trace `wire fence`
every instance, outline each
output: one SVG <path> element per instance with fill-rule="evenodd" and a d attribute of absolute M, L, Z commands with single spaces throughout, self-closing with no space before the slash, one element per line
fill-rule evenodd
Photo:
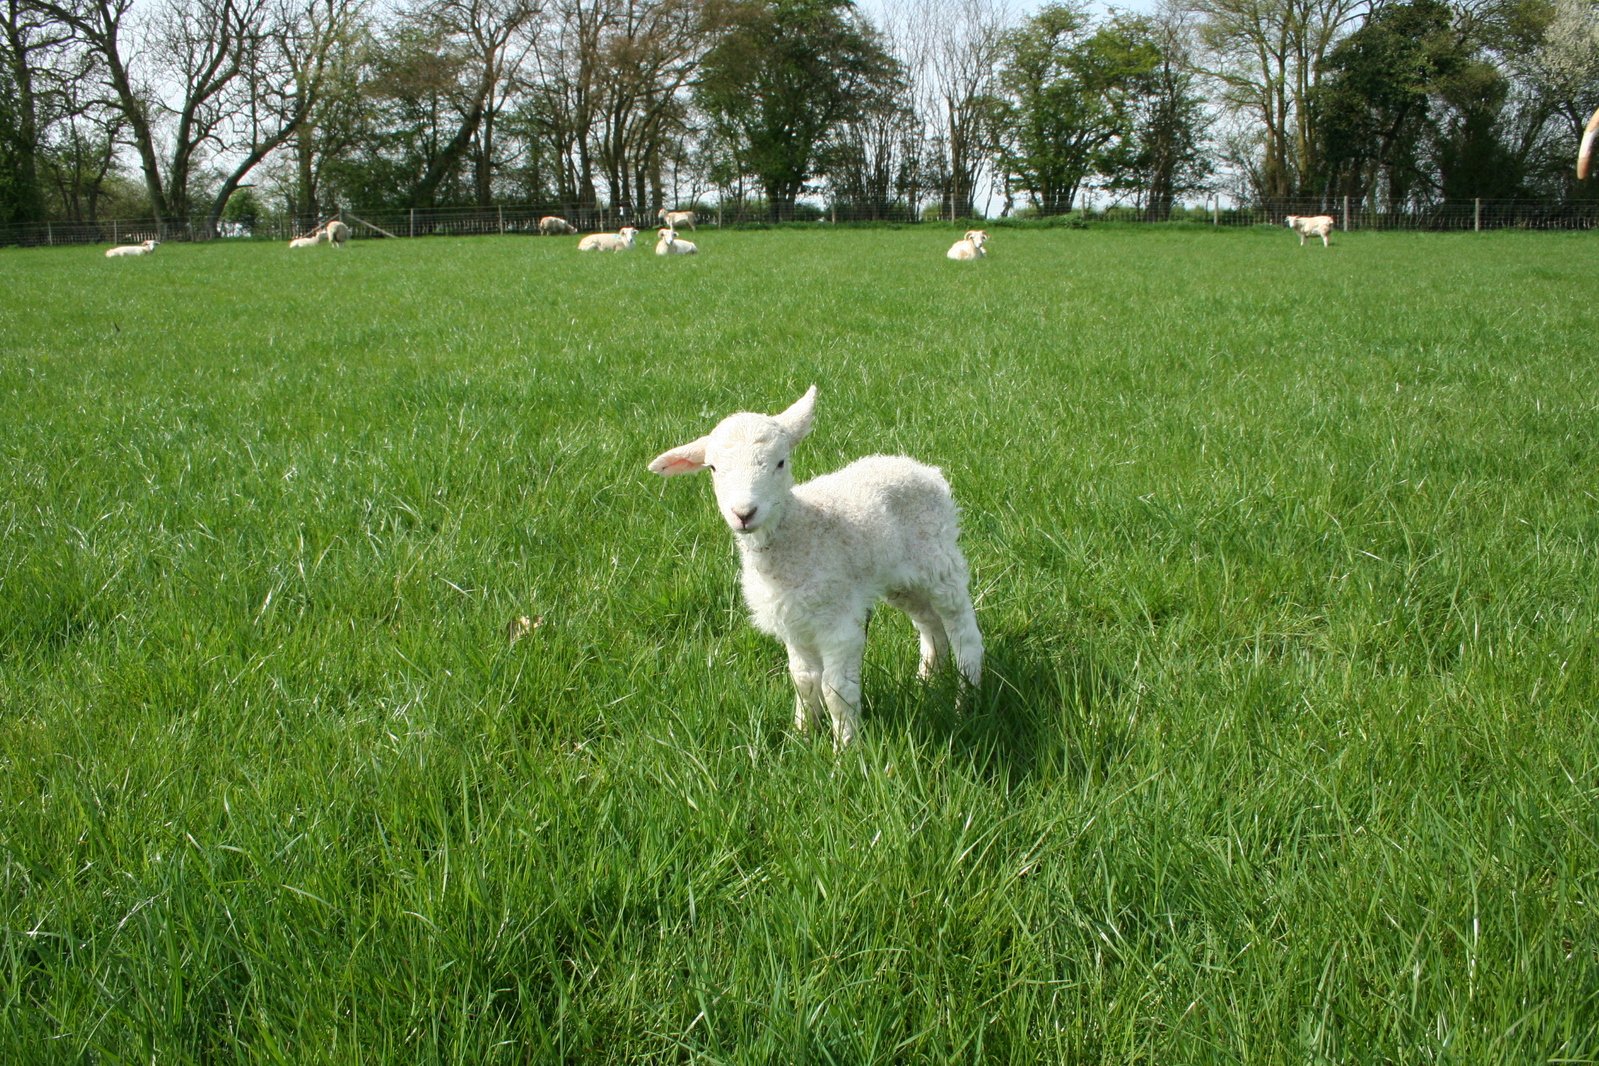
<path fill-rule="evenodd" d="M 1234 227 L 1281 224 L 1288 215 L 1330 215 L 1339 231 L 1412 231 L 1583 230 L 1599 228 L 1599 200 L 1454 200 L 1403 210 L 1377 210 L 1357 199 L 1288 200 L 1238 206 L 1216 201 L 1181 206 L 1158 215 L 1134 206 L 1104 206 L 1044 219 L 1022 212 L 1008 219 L 951 218 L 935 204 L 917 211 L 902 203 L 859 205 L 801 203 L 776 211 L 758 201 L 695 206 L 696 226 L 742 226 L 778 223 L 841 224 L 1009 225 L 1082 225 L 1095 222 L 1170 223 Z M 351 226 L 354 237 L 405 239 L 430 236 L 539 234 L 539 220 L 552 215 L 565 220 L 578 232 L 611 232 L 627 224 L 646 230 L 659 224 L 656 215 L 601 206 L 543 204 L 488 207 L 344 210 L 334 213 Z M 330 216 L 315 218 L 276 218 L 221 222 L 214 234 L 207 220 L 108 219 L 0 226 L 0 245 L 37 246 L 138 243 L 144 241 L 252 240 L 284 242 L 313 231 Z"/>

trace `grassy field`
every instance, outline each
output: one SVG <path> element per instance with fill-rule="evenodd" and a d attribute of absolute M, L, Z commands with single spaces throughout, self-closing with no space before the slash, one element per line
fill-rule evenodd
<path fill-rule="evenodd" d="M 699 233 L 700 257 L 578 256 L 572 239 L 435 239 L 289 253 L 282 245 L 168 245 L 146 260 L 106 261 L 96 247 L 0 253 L 0 1062 L 1513 1063 L 1599 1061 L 1599 420 L 1591 310 L 1599 260 L 1592 234 L 1343 235 L 1325 252 L 1279 230 L 996 231 L 985 263 L 947 263 L 948 229 Z M 795 455 L 802 479 L 871 451 L 903 451 L 943 467 L 960 501 L 990 673 L 973 707 L 953 709 L 950 680 L 917 684 L 915 634 L 893 611 L 875 617 L 867 652 L 863 741 L 842 754 L 794 733 L 783 651 L 744 620 L 734 551 L 704 479 L 661 481 L 644 464 L 736 409 L 779 410 L 818 383 L 817 429 Z M 521 614 L 540 623 L 513 645 L 505 626 Z"/>

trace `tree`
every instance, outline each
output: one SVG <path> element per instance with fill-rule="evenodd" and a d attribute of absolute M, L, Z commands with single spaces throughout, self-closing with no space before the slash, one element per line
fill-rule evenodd
<path fill-rule="evenodd" d="M 1113 154 L 1106 164 L 1106 180 L 1112 189 L 1132 191 L 1149 221 L 1169 219 L 1177 198 L 1204 189 L 1213 167 L 1204 152 L 1203 137 L 1205 102 L 1200 93 L 1192 55 L 1190 27 L 1182 10 L 1168 4 L 1152 18 L 1121 16 L 1116 21 L 1129 40 L 1145 43 L 1156 58 L 1148 71 L 1137 78 L 1131 98 L 1132 124 L 1122 152 Z"/>
<path fill-rule="evenodd" d="M 134 0 L 38 0 L 39 9 L 69 28 L 95 56 L 114 104 L 122 114 L 123 128 L 139 158 L 152 209 L 158 225 L 183 224 L 188 216 L 200 152 L 215 139 L 229 111 L 223 98 L 243 69 L 248 42 L 262 32 L 268 0 L 166 0 L 153 14 L 142 52 L 154 68 L 148 88 L 132 66 L 126 34 Z M 156 127 L 163 119 L 170 130 L 162 137 Z"/>
<path fill-rule="evenodd" d="M 205 223 L 206 236 L 214 236 L 229 199 L 262 160 L 288 142 L 307 123 L 318 104 L 338 49 L 345 44 L 350 27 L 359 19 L 361 0 L 283 0 L 239 40 L 240 71 L 219 102 L 225 116 L 214 126 L 214 136 L 232 164 L 213 194 Z"/>
<path fill-rule="evenodd" d="M 981 173 L 993 157 L 993 111 L 998 92 L 997 72 L 1003 57 L 1009 16 L 1004 0 L 905 0 L 889 9 L 889 36 L 908 74 L 911 117 L 923 127 L 925 140 L 939 151 L 936 165 L 928 168 L 937 174 L 940 198 L 948 212 L 957 217 L 976 217 L 975 197 Z"/>
<path fill-rule="evenodd" d="M 1259 137 L 1258 157 L 1251 169 L 1255 195 L 1267 198 L 1290 197 L 1310 190 L 1319 169 L 1316 152 L 1321 140 L 1316 129 L 1316 114 L 1308 104 L 1323 75 L 1323 63 L 1331 47 L 1367 7 L 1367 0 L 1188 0 L 1200 21 L 1201 38 L 1209 51 L 1208 72 L 1220 83 L 1222 102 L 1253 120 Z"/>
<path fill-rule="evenodd" d="M 704 5 L 694 0 L 633 0 L 615 5 L 597 37 L 596 111 L 599 117 L 597 155 L 611 191 L 611 203 L 626 217 L 637 217 L 647 205 L 663 206 L 662 170 L 667 156 L 686 130 L 687 88 L 698 69 L 704 35 L 709 30 Z"/>
<path fill-rule="evenodd" d="M 1007 99 L 1001 116 L 1003 165 L 1012 184 L 1027 191 L 1038 211 L 1049 216 L 1068 212 L 1090 173 L 1117 168 L 1116 157 L 1133 131 L 1135 99 L 1142 95 L 1159 58 L 1152 44 L 1129 33 L 1127 24 L 1113 22 L 1093 31 L 1084 8 L 1050 4 L 1008 36 L 1008 52 L 1000 79 Z"/>
<path fill-rule="evenodd" d="M 878 219 L 912 214 L 921 185 L 920 174 L 922 142 L 904 82 L 896 81 L 879 85 L 862 104 L 859 113 L 839 123 L 823 149 L 821 159 L 834 209 L 853 219 Z"/>
<path fill-rule="evenodd" d="M 1446 79 L 1454 76 L 1470 60 L 1465 41 L 1454 25 L 1451 9 L 1440 0 L 1403 0 L 1383 7 L 1333 49 L 1327 60 L 1324 80 L 1313 100 L 1320 115 L 1321 156 L 1327 193 L 1361 200 L 1370 194 L 1378 205 L 1399 209 L 1427 200 L 1435 189 L 1424 154 L 1437 109 L 1435 99 Z"/>
<path fill-rule="evenodd" d="M 70 37 L 65 28 L 48 20 L 42 13 L 22 0 L 0 0 L 0 222 L 36 222 L 45 220 L 45 188 L 41 175 L 44 133 L 48 118 L 40 115 L 40 80 L 49 78 L 52 63 Z"/>
<path fill-rule="evenodd" d="M 843 123 L 859 118 L 897 74 L 897 64 L 887 53 L 877 33 L 863 21 L 850 0 L 740 0 L 732 5 L 726 25 L 705 57 L 695 97 L 736 159 L 761 184 L 773 219 L 791 217 L 795 201 L 818 170 L 824 145 Z"/>

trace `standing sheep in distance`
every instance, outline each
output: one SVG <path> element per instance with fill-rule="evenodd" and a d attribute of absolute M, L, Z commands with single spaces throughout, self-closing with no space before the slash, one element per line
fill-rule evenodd
<path fill-rule="evenodd" d="M 545 216 L 540 218 L 537 225 L 538 231 L 541 236 L 550 235 L 572 235 L 578 233 L 577 228 L 563 218 L 556 216 Z"/>
<path fill-rule="evenodd" d="M 351 236 L 351 230 L 349 226 L 338 219 L 332 219 L 321 229 L 325 239 L 336 248 L 342 249 Z"/>
<path fill-rule="evenodd" d="M 986 231 L 978 230 L 968 230 L 963 238 L 953 244 L 946 254 L 948 259 L 960 261 L 972 261 L 986 256 L 983 246 L 988 238 Z"/>
<path fill-rule="evenodd" d="M 136 245 L 123 245 L 115 246 L 107 250 L 105 254 L 107 258 L 142 256 L 152 254 L 159 244 L 156 240 L 150 239 Z"/>
<path fill-rule="evenodd" d="M 671 211 L 663 207 L 658 210 L 658 220 L 667 228 L 676 229 L 686 224 L 691 231 L 696 231 L 697 214 L 691 210 Z"/>
<path fill-rule="evenodd" d="M 1319 236 L 1323 241 L 1324 247 L 1329 246 L 1329 235 L 1335 224 L 1336 220 L 1330 215 L 1306 216 L 1288 215 L 1285 220 L 1286 225 L 1299 234 L 1301 247 L 1303 247 L 1308 236 Z"/>
<path fill-rule="evenodd" d="M 814 384 L 800 400 L 777 416 L 743 412 L 725 417 L 708 435 L 659 455 L 648 468 L 664 477 L 710 470 L 719 511 L 734 533 L 742 562 L 742 589 L 754 626 L 784 642 L 796 693 L 795 725 L 802 732 L 829 715 L 836 748 L 850 743 L 859 728 L 862 662 L 868 614 L 880 599 L 909 614 L 921 640 L 920 676 L 929 677 L 950 652 L 967 685 L 979 685 L 984 648 L 968 589 L 969 567 L 957 544 L 957 507 L 941 471 L 903 456 L 873 455 L 797 486 L 788 463 L 792 449 L 811 429 L 816 392 Z"/>
<path fill-rule="evenodd" d="M 692 255 L 697 254 L 697 245 L 691 242 L 678 239 L 676 232 L 669 228 L 663 228 L 657 231 L 659 239 L 655 249 L 655 254 L 659 256 L 678 255 Z"/>
<path fill-rule="evenodd" d="M 637 230 L 633 227 L 627 226 L 621 228 L 617 234 L 591 234 L 582 238 L 578 247 L 580 251 L 623 251 L 633 248 Z"/>

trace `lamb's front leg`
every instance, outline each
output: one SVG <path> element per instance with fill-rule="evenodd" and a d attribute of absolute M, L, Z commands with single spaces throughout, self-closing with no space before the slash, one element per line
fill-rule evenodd
<path fill-rule="evenodd" d="M 836 633 L 822 645 L 822 695 L 832 721 L 835 749 L 841 749 L 852 741 L 858 729 L 860 716 L 862 662 L 865 643 L 865 633 L 863 625 L 850 632 Z"/>
<path fill-rule="evenodd" d="M 796 691 L 795 714 L 795 726 L 797 731 L 805 733 L 814 725 L 821 725 L 825 706 L 823 695 L 823 670 L 821 656 L 814 651 L 791 643 L 787 645 L 790 672 Z"/>

